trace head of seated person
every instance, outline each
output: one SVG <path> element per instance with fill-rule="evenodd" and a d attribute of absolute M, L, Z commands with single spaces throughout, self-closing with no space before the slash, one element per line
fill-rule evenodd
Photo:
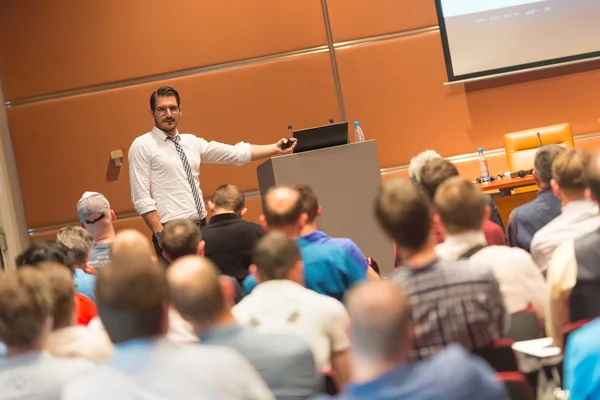
<path fill-rule="evenodd" d="M 442 183 L 436 191 L 434 198 L 434 205 L 437 214 L 433 218 L 439 218 L 445 229 L 447 235 L 456 235 L 467 232 L 480 232 L 484 221 L 489 218 L 490 208 L 486 202 L 479 188 L 465 179 L 458 177 L 453 177 Z"/>
<path fill-rule="evenodd" d="M 112 241 L 115 235 L 114 225 L 113 224 L 116 219 L 115 213 L 111 208 L 109 203 L 105 196 L 100 193 L 94 192 L 85 192 L 77 204 L 77 211 L 81 227 L 88 231 L 95 241 L 103 241 L 103 243 Z"/>
<path fill-rule="evenodd" d="M 190 255 L 204 255 L 205 243 L 202 239 L 202 232 L 198 226 L 192 221 L 188 219 L 177 219 L 168 222 L 164 227 L 163 234 L 163 255 L 168 262 L 173 262 L 179 258 Z"/>
<path fill-rule="evenodd" d="M 247 212 L 247 208 L 245 206 L 245 196 L 242 190 L 237 187 L 237 186 L 229 184 L 225 184 L 218 187 L 215 191 L 211 199 L 208 203 L 208 207 L 213 215 L 230 214 L 235 214 L 241 217 Z"/>
<path fill-rule="evenodd" d="M 263 198 L 263 213 L 260 217 L 261 224 L 266 232 L 275 231 L 283 232 L 291 238 L 296 239 L 300 236 L 308 221 L 308 215 L 304 212 L 300 194 L 296 188 L 285 186 L 280 186 L 269 189 Z"/>
<path fill-rule="evenodd" d="M 71 226 L 60 229 L 57 235 L 57 242 L 65 246 L 71 259 L 73 267 L 86 270 L 86 265 L 89 259 L 89 255 L 94 243 L 93 239 L 89 232 L 80 227 Z"/>
<path fill-rule="evenodd" d="M 556 144 L 549 144 L 541 147 L 537 150 L 534 159 L 534 166 L 532 174 L 536 183 L 540 190 L 549 189 L 552 177 L 552 166 L 557 157 L 567 150 L 564 146 Z"/>
<path fill-rule="evenodd" d="M 263 282 L 273 280 L 289 280 L 303 285 L 304 283 L 302 259 L 299 246 L 283 232 L 275 231 L 269 233 L 259 240 L 253 252 L 253 263 L 250 267 L 251 274 L 255 277 L 258 282 Z"/>
<path fill-rule="evenodd" d="M 552 164 L 552 178 L 550 181 L 550 185 L 556 197 L 560 199 L 563 205 L 573 201 L 585 199 L 588 188 L 588 183 L 586 175 L 586 171 L 591 161 L 591 156 L 587 151 L 580 149 L 570 149 L 561 153 Z"/>
<path fill-rule="evenodd" d="M 436 192 L 439 186 L 448 179 L 459 175 L 458 171 L 455 165 L 449 161 L 444 159 L 432 159 L 425 163 L 421 169 L 420 182 L 420 187 L 426 196 L 428 200 L 432 202 Z"/>
<path fill-rule="evenodd" d="M 411 181 L 416 187 L 420 187 L 421 183 L 421 170 L 426 163 L 431 160 L 438 159 L 442 159 L 441 155 L 436 152 L 432 150 L 427 150 L 420 153 L 416 156 L 412 158 L 409 164 L 409 176 Z"/>
<path fill-rule="evenodd" d="M 35 266 L 42 262 L 49 261 L 56 262 L 68 268 L 73 272 L 73 260 L 67 247 L 55 240 L 37 240 L 31 244 L 22 252 L 17 256 L 16 261 L 17 268 L 18 267 L 26 265 Z"/>
<path fill-rule="evenodd" d="M 306 185 L 295 185 L 294 187 L 300 195 L 300 199 L 302 203 L 302 210 L 307 216 L 307 222 L 304 231 L 308 233 L 317 229 L 317 219 L 321 216 L 322 210 L 315 192 L 310 186 Z"/>

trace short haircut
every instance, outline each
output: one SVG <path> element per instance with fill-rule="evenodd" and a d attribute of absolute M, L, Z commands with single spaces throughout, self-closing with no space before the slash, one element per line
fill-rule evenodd
<path fill-rule="evenodd" d="M 202 239 L 202 234 L 200 228 L 192 221 L 188 219 L 177 219 L 170 221 L 164 226 L 163 239 L 163 250 L 172 261 L 184 256 L 197 254 L 198 246 Z"/>
<path fill-rule="evenodd" d="M 388 280 L 366 281 L 353 286 L 347 295 L 345 301 L 351 321 L 350 326 L 350 332 L 353 345 L 351 350 L 363 359 L 375 362 L 395 361 L 404 355 L 410 347 L 409 338 L 410 329 L 413 322 L 410 300 L 400 287 L 396 286 Z"/>
<path fill-rule="evenodd" d="M 545 185 L 549 185 L 552 178 L 552 165 L 555 159 L 567 149 L 564 146 L 556 144 L 549 144 L 541 147 L 536 152 L 534 160 L 534 169 L 539 180 Z"/>
<path fill-rule="evenodd" d="M 300 196 L 300 200 L 302 204 L 302 212 L 307 214 L 308 218 L 308 222 L 312 222 L 316 219 L 318 212 L 319 206 L 318 199 L 316 194 L 310 186 L 306 185 L 297 185 L 293 187 L 299 192 Z"/>
<path fill-rule="evenodd" d="M 277 186 L 269 189 L 263 198 L 262 204 L 263 206 L 263 214 L 268 225 L 272 227 L 280 228 L 296 224 L 303 213 L 300 195 L 297 190 L 291 187 L 283 186 Z M 288 190 L 296 196 L 292 204 L 287 208 L 283 210 L 275 210 L 271 203 L 271 198 L 276 190 Z"/>
<path fill-rule="evenodd" d="M 158 336 L 164 333 L 163 324 L 165 309 L 165 304 L 168 300 L 168 288 L 164 269 L 155 263 L 143 260 L 126 264 L 118 264 L 108 263 L 102 268 L 98 270 L 95 293 L 99 316 L 112 342 L 116 344 L 133 339 Z"/>
<path fill-rule="evenodd" d="M 458 171 L 454 164 L 447 160 L 443 159 L 432 159 L 423 165 L 421 172 L 421 187 L 424 192 L 430 201 L 432 201 L 435 195 L 437 188 L 446 180 L 452 177 L 459 175 Z"/>
<path fill-rule="evenodd" d="M 420 153 L 416 156 L 411 159 L 409 165 L 408 171 L 410 179 L 415 186 L 419 186 L 421 183 L 421 171 L 423 166 L 429 161 L 433 159 L 442 159 L 441 155 L 436 152 L 432 150 L 427 150 Z"/>
<path fill-rule="evenodd" d="M 75 294 L 75 285 L 72 276 L 64 266 L 54 262 L 41 262 L 38 267 L 43 273 L 50 286 L 53 304 L 53 314 L 54 324 L 53 328 L 57 329 L 71 325 L 73 320 L 73 316 L 75 312 L 75 304 L 74 300 Z"/>
<path fill-rule="evenodd" d="M 57 241 L 65 246 L 68 251 L 73 264 L 79 265 L 80 264 L 85 264 L 88 258 L 90 252 L 94 245 L 94 241 L 90 233 L 81 227 L 77 226 L 69 226 L 71 227 L 66 227 L 59 230 L 57 236 Z"/>
<path fill-rule="evenodd" d="M 229 184 L 225 184 L 218 187 L 215 191 L 212 197 L 212 202 L 216 208 L 219 208 L 238 213 L 245 207 L 245 197 L 243 191 L 238 188 L 237 186 Z"/>
<path fill-rule="evenodd" d="M 173 88 L 169 86 L 162 86 L 152 93 L 150 99 L 150 108 L 154 113 L 156 106 L 156 97 L 175 97 L 178 106 L 180 106 L 180 97 L 178 91 Z"/>
<path fill-rule="evenodd" d="M 475 185 L 467 180 L 459 177 L 454 177 L 443 182 L 437 190 L 434 199 L 434 205 L 437 213 L 440 217 L 446 231 L 451 234 L 456 234 L 472 230 L 481 230 L 484 219 L 485 208 L 487 204 L 485 199 L 479 188 Z"/>
<path fill-rule="evenodd" d="M 56 262 L 65 266 L 72 270 L 73 266 L 73 261 L 70 256 L 68 249 L 63 244 L 53 240 L 38 240 L 29 245 L 30 246 L 17 256 L 16 261 L 17 266 L 22 266 L 27 265 L 36 266 L 40 263 L 46 261 L 51 261 Z"/>
<path fill-rule="evenodd" d="M 0 341 L 4 342 L 8 347 L 20 347 L 25 348 L 30 347 L 38 341 L 43 333 L 53 308 L 50 286 L 45 275 L 36 268 L 22 268 L 15 271 L 0 272 Z"/>
<path fill-rule="evenodd" d="M 431 232 L 431 217 L 429 204 L 423 194 L 410 181 L 400 178 L 396 178 L 383 183 L 379 190 L 375 203 L 375 215 L 381 227 L 386 233 L 399 247 L 416 251 L 422 249 L 427 242 Z"/>
<path fill-rule="evenodd" d="M 269 233 L 259 240 L 254 248 L 252 260 L 257 269 L 259 275 L 262 280 L 285 279 L 289 276 L 290 271 L 293 269 L 297 262 L 301 260 L 301 255 L 299 247 L 295 242 L 282 232 L 275 231 Z"/>
<path fill-rule="evenodd" d="M 561 190 L 567 194 L 576 194 L 584 192 L 588 187 L 586 172 L 591 160 L 590 154 L 586 151 L 582 149 L 569 149 L 558 156 L 552 165 L 552 175 L 558 184 Z"/>
<path fill-rule="evenodd" d="M 600 153 L 596 153 L 591 159 L 586 169 L 586 177 L 590 189 L 597 202 L 600 202 Z"/>

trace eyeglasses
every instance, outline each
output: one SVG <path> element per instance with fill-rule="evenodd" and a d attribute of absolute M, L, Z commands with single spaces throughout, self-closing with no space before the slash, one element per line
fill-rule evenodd
<path fill-rule="evenodd" d="M 160 115 L 166 115 L 167 111 L 170 111 L 171 114 L 175 114 L 179 112 L 181 107 L 173 105 L 175 106 L 163 107 L 158 107 L 156 108 L 156 112 Z"/>

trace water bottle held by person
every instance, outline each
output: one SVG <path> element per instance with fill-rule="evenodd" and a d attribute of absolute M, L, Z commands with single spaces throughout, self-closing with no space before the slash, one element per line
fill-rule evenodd
<path fill-rule="evenodd" d="M 480 176 L 481 182 L 489 182 L 490 180 L 490 176 L 488 164 L 487 160 L 483 152 L 483 148 L 479 148 L 478 151 L 478 165 L 479 163 Z"/>
<path fill-rule="evenodd" d="M 364 134 L 362 130 L 358 121 L 354 122 L 354 142 L 364 142 L 365 140 Z"/>

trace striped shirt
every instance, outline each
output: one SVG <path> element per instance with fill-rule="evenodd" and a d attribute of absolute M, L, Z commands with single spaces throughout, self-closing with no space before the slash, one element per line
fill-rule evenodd
<path fill-rule="evenodd" d="M 479 349 L 487 346 L 502 336 L 506 315 L 504 305 L 498 284 L 489 267 L 466 260 L 451 261 L 435 258 L 431 263 L 418 268 L 402 265 L 392 277 L 393 282 L 403 288 L 409 297 L 416 326 L 416 344 L 411 356 L 417 359 L 425 359 L 434 355 L 450 343 L 458 343 L 469 349 Z"/>

